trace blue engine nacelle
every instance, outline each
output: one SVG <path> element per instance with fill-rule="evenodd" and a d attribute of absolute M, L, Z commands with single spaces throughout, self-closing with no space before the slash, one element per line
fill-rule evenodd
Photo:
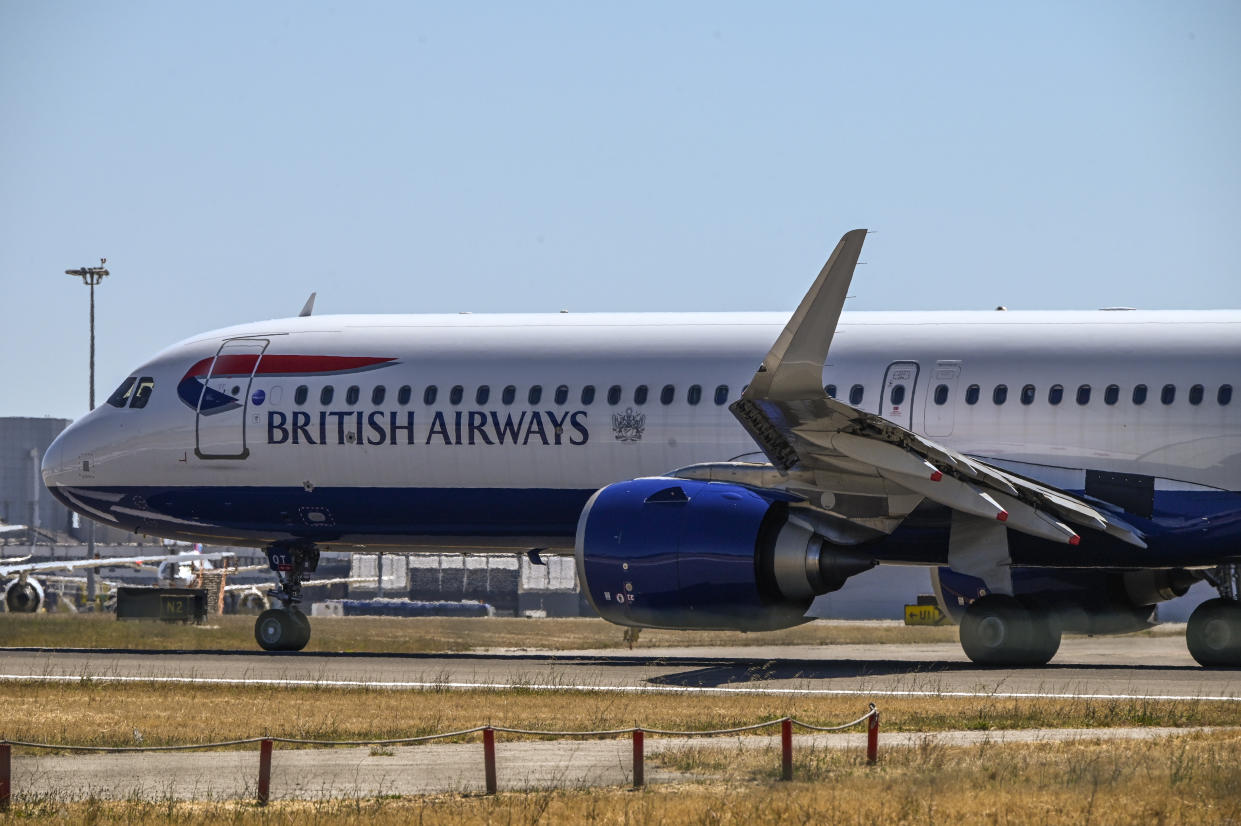
<path fill-rule="evenodd" d="M 756 631 L 790 627 L 809 620 L 804 616 L 814 596 L 841 588 L 846 578 L 876 565 L 874 558 L 831 544 L 801 520 L 791 519 L 787 503 L 771 500 L 748 488 L 727 483 L 668 478 L 643 478 L 611 485 L 596 492 L 583 509 L 577 529 L 576 554 L 579 578 L 587 598 L 602 617 L 620 625 L 677 629 L 722 629 Z"/>

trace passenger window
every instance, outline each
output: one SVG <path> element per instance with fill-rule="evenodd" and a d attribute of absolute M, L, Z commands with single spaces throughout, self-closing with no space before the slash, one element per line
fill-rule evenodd
<path fill-rule="evenodd" d="M 531 405 L 536 405 L 540 403 L 542 394 L 542 389 L 541 385 L 533 385 L 528 392 L 528 403 Z"/>
<path fill-rule="evenodd" d="M 1083 384 L 1077 389 L 1076 398 L 1076 403 L 1079 405 L 1085 405 L 1089 403 L 1091 394 L 1091 386 L 1087 384 Z"/>
<path fill-rule="evenodd" d="M 1221 385 L 1217 393 L 1217 401 L 1219 405 L 1224 406 L 1230 403 L 1232 396 L 1232 385 L 1225 384 Z"/>
<path fill-rule="evenodd" d="M 153 377 L 142 377 L 138 381 L 130 407 L 132 409 L 139 409 L 145 407 L 149 399 L 153 389 L 154 381 Z"/>
<path fill-rule="evenodd" d="M 358 401 L 360 397 L 360 390 L 358 386 L 349 386 L 346 392 L 346 403 L 350 405 L 355 405 Z"/>
<path fill-rule="evenodd" d="M 947 403 L 949 392 L 949 387 L 945 384 L 939 384 L 935 389 L 933 399 L 935 404 L 941 406 Z"/>
<path fill-rule="evenodd" d="M 646 385 L 638 385 L 635 389 L 633 399 L 635 404 L 639 405 L 643 405 L 646 403 L 648 395 L 648 389 Z"/>
<path fill-rule="evenodd" d="M 1139 384 L 1134 387 L 1132 394 L 1132 401 L 1134 405 L 1140 405 L 1144 404 L 1147 398 L 1148 390 L 1147 386 L 1144 384 Z"/>
<path fill-rule="evenodd" d="M 592 405 L 595 397 L 595 387 L 592 385 L 585 385 L 582 389 L 580 399 L 582 405 Z"/>
<path fill-rule="evenodd" d="M 1188 399 L 1191 405 L 1198 405 L 1202 402 L 1204 394 L 1204 388 L 1202 384 L 1197 384 L 1190 387 Z M 139 388 L 139 393 L 141 393 L 141 385 Z M 132 406 L 137 406 L 135 399 L 135 404 Z"/>
<path fill-rule="evenodd" d="M 1020 400 L 1021 404 L 1028 406 L 1032 404 L 1036 397 L 1036 390 L 1035 386 L 1031 384 L 1027 384 L 1021 389 Z"/>
<path fill-rule="evenodd" d="M 1117 403 L 1119 396 L 1119 386 L 1112 384 L 1114 385 L 1108 385 L 1105 390 L 1104 401 L 1106 405 L 1114 405 Z"/>
<path fill-rule="evenodd" d="M 1165 405 L 1170 405 L 1174 402 L 1176 390 L 1175 385 L 1171 384 L 1165 384 L 1161 391 L 1161 403 Z"/>
<path fill-rule="evenodd" d="M 714 401 L 717 406 L 721 406 L 727 403 L 729 395 L 729 389 L 727 385 L 719 385 L 715 390 L 714 397 Z"/>
<path fill-rule="evenodd" d="M 864 387 L 860 384 L 856 384 L 851 387 L 849 399 L 851 405 L 857 406 L 862 403 L 864 395 Z"/>
<path fill-rule="evenodd" d="M 480 385 L 476 391 L 476 404 L 480 406 L 486 404 L 489 399 L 489 385 Z"/>
<path fill-rule="evenodd" d="M 836 398 L 837 386 L 833 384 L 829 384 L 824 386 L 824 391 L 827 396 L 831 398 Z"/>
<path fill-rule="evenodd" d="M 128 402 L 133 387 L 137 380 L 136 377 L 128 377 L 122 383 L 107 400 L 108 404 L 118 408 L 124 408 Z"/>
<path fill-rule="evenodd" d="M 669 384 L 664 386 L 661 391 L 660 398 L 661 404 L 668 405 L 672 403 L 675 397 L 675 391 L 674 386 Z"/>
<path fill-rule="evenodd" d="M 372 405 L 377 406 L 381 405 L 384 401 L 386 397 L 386 388 L 382 385 L 373 387 L 371 399 Z"/>
<path fill-rule="evenodd" d="M 554 399 L 556 405 L 564 405 L 567 401 L 569 393 L 569 388 L 565 385 L 561 385 L 556 388 Z"/>
<path fill-rule="evenodd" d="M 437 397 L 437 387 L 434 385 L 429 385 L 424 391 L 423 400 L 424 404 L 428 406 L 435 404 Z"/>
<path fill-rule="evenodd" d="M 965 395 L 965 400 L 967 405 L 974 405 L 978 402 L 980 395 L 980 386 L 976 384 L 968 385 Z"/>
<path fill-rule="evenodd" d="M 1056 406 L 1060 404 L 1063 398 L 1064 389 L 1062 385 L 1057 384 L 1049 387 L 1048 399 L 1049 405 Z"/>
<path fill-rule="evenodd" d="M 305 385 L 301 385 L 296 388 L 294 395 L 294 401 L 296 405 L 300 406 L 306 403 L 308 396 L 308 387 Z"/>
<path fill-rule="evenodd" d="M 330 384 L 322 388 L 320 395 L 320 404 L 324 406 L 330 405 L 334 397 L 334 388 Z"/>
<path fill-rule="evenodd" d="M 998 384 L 993 391 L 993 403 L 996 405 L 1002 405 L 1006 402 L 1007 396 L 1007 386 L 1003 384 Z"/>
<path fill-rule="evenodd" d="M 397 396 L 398 403 L 403 406 L 408 405 L 411 399 L 412 393 L 412 389 L 408 384 L 400 387 Z"/>
<path fill-rule="evenodd" d="M 504 387 L 501 397 L 501 400 L 504 405 L 510 405 L 514 402 L 516 395 L 516 388 L 512 384 Z"/>
<path fill-rule="evenodd" d="M 607 400 L 608 404 L 614 406 L 620 403 L 621 395 L 621 387 L 618 385 L 614 385 L 609 388 L 607 395 Z"/>
<path fill-rule="evenodd" d="M 898 406 L 903 403 L 905 397 L 906 389 L 904 385 L 898 384 L 893 387 L 890 393 L 890 404 L 893 406 Z"/>
<path fill-rule="evenodd" d="M 700 385 L 695 384 L 690 386 L 687 392 L 687 402 L 691 405 L 696 405 L 700 403 L 702 395 L 702 389 Z"/>
<path fill-rule="evenodd" d="M 459 385 L 455 385 L 450 389 L 449 400 L 450 404 L 457 405 L 463 400 L 463 386 Z"/>

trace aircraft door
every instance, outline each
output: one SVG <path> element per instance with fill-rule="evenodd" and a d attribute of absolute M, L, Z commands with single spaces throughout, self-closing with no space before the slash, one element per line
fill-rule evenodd
<path fill-rule="evenodd" d="M 924 427 L 925 435 L 933 437 L 948 437 L 953 433 L 956 389 L 961 369 L 961 361 L 936 361 L 924 406 Z"/>
<path fill-rule="evenodd" d="M 882 397 L 880 401 L 880 416 L 907 429 L 912 429 L 912 411 L 914 393 L 919 370 L 919 363 L 911 361 L 898 361 L 889 365 L 885 373 Z"/>
<path fill-rule="evenodd" d="M 196 413 L 195 435 L 196 439 L 195 456 L 203 460 L 244 459 L 249 455 L 246 428 L 246 422 L 253 379 L 269 340 L 254 338 L 229 339 L 222 343 L 205 376 Z"/>

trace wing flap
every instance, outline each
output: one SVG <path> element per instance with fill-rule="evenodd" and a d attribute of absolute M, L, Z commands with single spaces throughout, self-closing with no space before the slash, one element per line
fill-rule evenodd
<path fill-rule="evenodd" d="M 896 424 L 829 397 L 822 388 L 823 368 L 866 231 L 854 230 L 844 235 L 742 395 L 729 407 L 771 462 L 772 468 L 786 484 L 796 475 L 798 492 L 809 500 L 833 501 L 842 490 L 873 487 L 877 476 L 898 488 L 881 493 L 889 503 L 917 501 L 898 495 L 901 489 L 973 516 L 1004 523 L 1011 529 L 1048 540 L 1076 545 L 1081 537 L 1071 524 L 1099 531 L 1139 548 L 1147 547 L 1141 534 L 1121 519 L 1069 493 L 1020 476 L 938 444 Z M 899 520 L 894 507 L 885 522 L 894 529 Z M 816 481 L 806 485 L 808 473 Z"/>

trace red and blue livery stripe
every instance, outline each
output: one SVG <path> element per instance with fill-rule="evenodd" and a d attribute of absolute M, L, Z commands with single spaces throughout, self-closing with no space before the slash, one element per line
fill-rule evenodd
<path fill-rule="evenodd" d="M 207 386 L 208 375 L 212 380 L 230 378 L 243 380 L 248 384 L 251 377 L 275 378 L 280 377 L 301 378 L 313 376 L 347 375 L 381 368 L 397 362 L 395 358 L 350 356 L 259 354 L 228 354 L 200 360 L 189 368 L 178 384 L 177 393 L 183 403 L 205 415 L 220 413 L 241 407 L 240 392 L 246 392 L 244 387 L 236 396 Z"/>

